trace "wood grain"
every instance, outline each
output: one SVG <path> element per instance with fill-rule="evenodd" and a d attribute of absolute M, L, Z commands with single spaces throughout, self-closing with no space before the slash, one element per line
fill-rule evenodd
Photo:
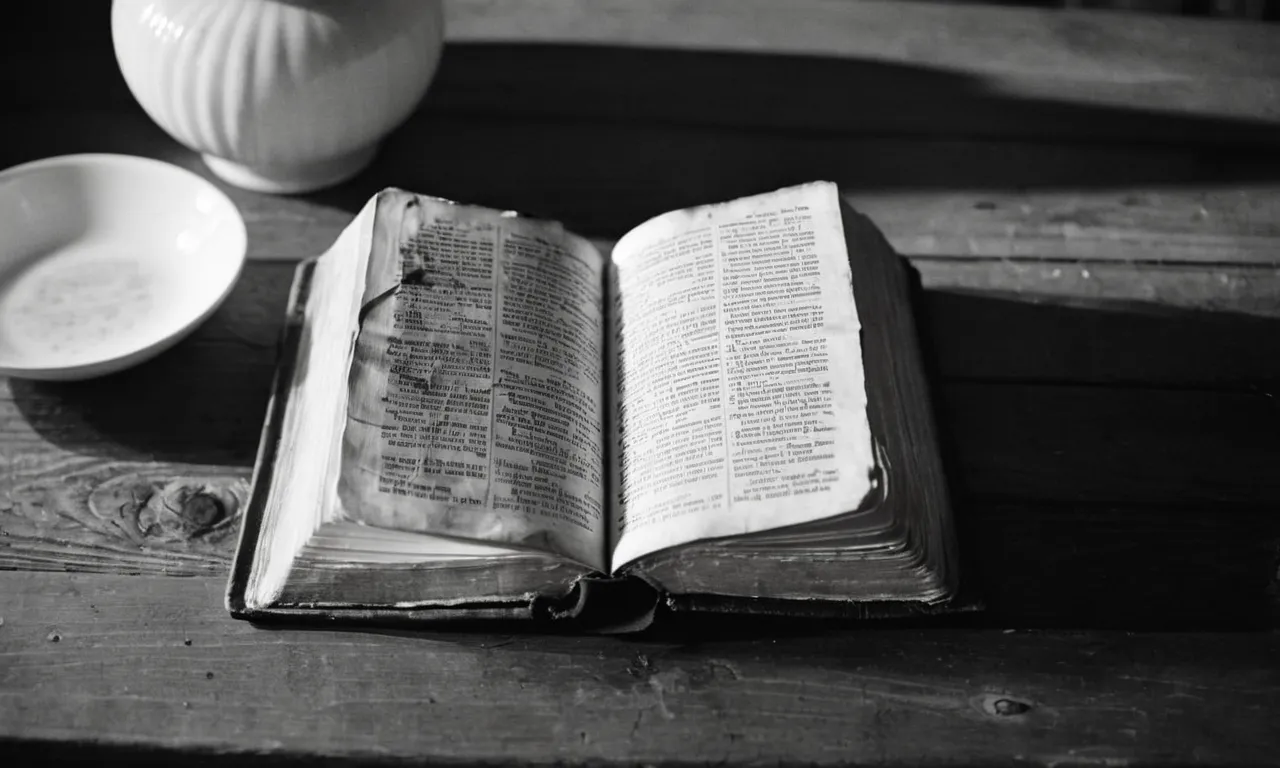
<path fill-rule="evenodd" d="M 421 118 L 406 125 L 390 139 L 372 169 L 340 188 L 309 196 L 270 196 L 232 188 L 213 179 L 196 156 L 163 134 L 143 113 L 136 110 L 21 114 L 6 117 L 7 142 L 0 145 L 0 167 L 51 155 L 102 150 L 155 157 L 208 177 L 229 195 L 247 221 L 250 258 L 295 259 L 318 254 L 329 246 L 366 200 L 386 185 L 555 218 L 584 235 L 614 239 L 649 216 L 675 209 L 825 177 L 839 182 L 853 204 L 876 222 L 899 252 L 911 256 L 1219 263 L 1275 263 L 1280 254 L 1280 158 L 1165 147 L 1107 147 L 948 140 L 856 139 L 719 133 L 663 126 L 525 121 L 517 132 L 510 122 L 477 118 Z M 476 156 L 484 156 L 491 171 L 477 173 Z"/>
<path fill-rule="evenodd" d="M 921 307 L 938 374 L 949 380 L 979 380 L 1218 389 L 1273 395 L 1280 391 L 1280 301 L 1280 272 L 1272 268 L 1204 268 L 1186 265 L 1152 265 L 923 259 L 913 260 L 924 287 Z"/>
<path fill-rule="evenodd" d="M 1274 120 L 1217 113 L 1206 102 L 1191 103 L 1174 94 L 1207 86 L 1204 67 L 1190 73 L 1161 72 L 1141 87 L 1124 71 L 1094 72 L 1073 77 L 1063 69 L 1046 75 L 1035 71 L 1036 64 L 1054 54 L 1046 47 L 999 73 L 922 61 L 909 52 L 903 58 L 867 56 L 818 56 L 808 53 L 753 55 L 736 49 L 740 38 L 714 50 L 665 46 L 591 47 L 570 43 L 451 45 L 421 111 L 432 116 L 482 115 L 518 119 L 541 117 L 691 125 L 725 131 L 820 132 L 857 136 L 937 136 L 1134 143 L 1142 140 L 1201 144 L 1275 146 Z M 1275 78 L 1255 71 L 1252 90 L 1260 92 Z M 977 66 L 1000 66 L 999 56 L 984 56 Z M 904 34 L 935 34 L 939 31 L 914 28 Z M 1242 88 L 1243 79 L 1232 77 L 1230 87 Z M 845 30 L 846 41 L 865 33 Z M 1135 92 L 1132 101 L 1120 96 L 1126 89 Z M 1022 43 L 1009 41 L 1004 50 Z"/>
<path fill-rule="evenodd" d="M 1280 267 L 1259 265 L 1243 267 L 1184 264 L 1099 263 L 1086 261 L 1059 262 L 1050 260 L 978 259 L 955 260 L 944 257 L 913 257 L 909 258 L 931 300 L 934 294 L 962 295 L 1080 310 L 1082 316 L 1089 308 L 1112 314 L 1127 311 L 1137 314 L 1162 313 L 1172 317 L 1183 311 L 1201 317 L 1218 315 L 1267 320 L 1280 316 L 1280 302 L 1277 298 L 1276 281 L 1280 280 Z"/>
<path fill-rule="evenodd" d="M 185 575 L 222 571 L 231 552 L 276 361 L 278 337 L 293 268 L 291 264 L 251 265 L 219 310 L 193 336 L 151 362 L 116 374 L 83 383 L 40 383 L 0 378 L 0 567 Z"/>
<path fill-rule="evenodd" d="M 735 130 L 837 131 L 870 135 L 950 135 L 1126 141 L 1153 139 L 1218 143 L 1276 143 L 1274 124 L 1280 117 L 1276 31 L 1271 25 L 1038 9 L 992 8 L 981 4 L 901 3 L 884 0 L 803 0 L 780 7 L 765 0 L 664 0 L 639 7 L 621 0 L 450 0 L 446 5 L 449 46 L 423 111 L 441 115 L 482 114 L 517 120 L 534 117 L 692 124 Z M 0 33 L 0 59 L 25 75 L 9 83 L 8 109 L 132 104 L 111 50 L 108 4 L 69 17 L 44 4 L 29 4 Z M 29 34 L 29 30 L 57 27 L 59 35 Z"/>
<path fill-rule="evenodd" d="M 1240 764 L 1267 762 L 1280 746 L 1280 734 L 1271 726 L 1280 707 L 1280 679 L 1273 663 L 1280 639 L 1268 633 L 1165 635 L 1158 644 L 1128 633 L 913 630 L 776 634 L 621 641 L 602 638 L 263 630 L 228 619 L 221 606 L 221 580 L 0 573 L 0 736 L 73 743 L 128 745 L 248 754 L 306 753 L 314 757 L 413 758 L 435 762 L 812 762 L 969 764 L 999 753 L 1036 765 L 1178 761 L 1193 753 L 1201 761 Z"/>
<path fill-rule="evenodd" d="M 851 182 L 849 201 L 892 234 L 896 250 L 907 255 L 966 256 L 1046 260 L 1254 263 L 1274 263 L 1280 259 L 1280 188 L 1267 182 L 1135 185 L 1122 182 L 1114 189 L 1044 189 L 1008 191 L 925 192 L 877 191 L 862 193 Z M 1053 187 L 1056 183 L 1044 178 L 1032 185 Z"/>
<path fill-rule="evenodd" d="M 902 4 L 888 0 L 799 0 L 783 8 L 764 0 L 713 0 L 696 4 L 659 0 L 642 9 L 622 0 L 568 3 L 547 0 L 455 0 L 446 6 L 450 40 L 465 42 L 559 43 L 733 51 L 767 55 L 786 54 L 858 58 L 968 72 L 1010 82 L 1034 81 L 1078 87 L 1111 83 L 1120 91 L 1159 90 L 1159 86 L 1223 80 L 1280 77 L 1280 54 L 1274 46 L 1276 31 L 1263 25 L 1226 22 L 1207 24 L 1179 18 L 1130 16 L 1120 25 L 1112 14 L 933 3 Z M 1240 108 L 1274 110 L 1265 100 Z M 1184 90 L 1177 100 L 1190 107 L 1196 103 Z M 1231 114 L 1222 104 L 1214 114 Z M 1208 51 L 1220 52 L 1222 56 L 1202 57 Z"/>

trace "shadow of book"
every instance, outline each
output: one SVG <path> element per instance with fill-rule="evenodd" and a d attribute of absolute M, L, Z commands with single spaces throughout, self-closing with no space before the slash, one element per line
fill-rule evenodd
<path fill-rule="evenodd" d="M 990 265 L 992 274 L 1017 274 L 1006 285 L 1026 282 L 1025 290 L 958 290 L 937 285 L 942 276 L 937 261 L 924 266 L 931 286 L 921 291 L 926 344 L 939 388 L 939 406 L 970 584 L 987 604 L 983 624 L 1141 629 L 1202 627 L 1241 628 L 1272 625 L 1279 617 L 1277 594 L 1280 482 L 1280 402 L 1280 318 L 1274 306 L 1247 300 L 1254 279 L 1264 284 L 1262 295 L 1273 295 L 1277 273 L 1211 272 L 1217 286 L 1196 285 L 1195 268 L 1056 264 Z M 1053 280 L 1026 273 L 1040 271 L 1103 281 L 1095 297 L 1053 295 Z"/>

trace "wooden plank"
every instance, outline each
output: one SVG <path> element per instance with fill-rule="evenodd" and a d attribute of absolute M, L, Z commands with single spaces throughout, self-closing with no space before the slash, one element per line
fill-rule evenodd
<path fill-rule="evenodd" d="M 388 184 L 460 200 L 522 210 L 564 221 L 569 228 L 589 236 L 614 238 L 656 213 L 824 177 L 840 182 L 854 205 L 874 219 L 898 251 L 910 256 L 1039 258 L 1208 263 L 1275 263 L 1280 256 L 1280 162 L 1164 147 L 1102 147 L 955 141 L 862 140 L 721 133 L 671 127 L 525 121 L 518 129 L 505 119 L 421 119 L 408 124 L 389 141 L 372 169 L 342 187 L 311 196 L 269 196 L 221 186 L 247 218 L 251 258 L 301 258 L 326 249 L 367 199 Z M 24 114 L 5 119 L 9 141 L 0 146 L 0 167 L 51 155 L 102 150 L 154 157 L 211 177 L 195 155 L 169 139 L 139 111 Z"/>
<path fill-rule="evenodd" d="M 258 629 L 229 619 L 221 607 L 221 580 L 0 573 L 0 738 L 24 738 L 56 756 L 53 740 L 86 748 L 103 744 L 192 749 L 218 755 L 251 754 L 471 762 L 763 762 L 959 764 L 1016 759 L 1027 764 L 1169 762 L 1263 763 L 1280 750 L 1280 676 L 1274 664 L 1280 637 L 1272 633 L 1151 635 L 941 630 L 869 630 L 857 632 L 705 633 L 691 646 L 681 636 L 626 642 L 606 638 L 440 633 L 393 634 Z"/>
<path fill-rule="evenodd" d="M 571 229 L 587 236 L 618 237 L 650 216 L 681 207 L 728 199 L 815 179 L 834 180 L 885 229 L 896 248 L 908 255 L 979 255 L 1213 262 L 1275 262 L 1279 195 L 1273 179 L 1280 177 L 1280 158 L 1214 155 L 1180 148 L 1088 147 L 1005 142 L 931 141 L 727 133 L 658 126 L 524 122 L 516 132 L 510 122 L 478 119 L 426 119 L 409 125 L 391 142 L 369 176 L 447 197 L 520 210 L 561 220 Z M 469 146 L 503 182 L 477 171 Z M 420 151 L 423 146 L 450 146 L 447 157 Z M 374 191 L 367 189 L 343 202 L 353 208 Z M 1193 215 L 1189 226 L 1176 217 L 1183 211 Z M 1164 199 L 1159 188 L 1182 186 Z M 934 192 L 902 199 L 902 193 Z M 1009 242 L 1027 239 L 1025 248 Z"/>
<path fill-rule="evenodd" d="M 757 131 L 811 135 L 817 131 L 851 136 L 906 136 L 1131 143 L 1145 141 L 1213 145 L 1275 147 L 1275 124 L 1202 115 L 1136 110 L 1125 104 L 1098 105 L 1063 99 L 1059 90 L 1021 96 L 986 87 L 981 79 L 956 72 L 859 60 L 682 50 L 513 44 L 453 44 L 446 49 L 438 74 L 417 113 L 430 117 L 483 117 L 508 120 L 536 119 L 683 125 L 730 132 Z M 5 106 L 10 110 L 53 110 L 88 107 L 127 108 L 135 103 L 102 40 L 70 51 L 52 61 L 46 49 L 7 57 L 14 69 L 42 68 L 42 79 L 21 82 Z"/>
<path fill-rule="evenodd" d="M 1113 458 L 1141 469 L 1147 479 L 1118 496 L 1107 496 L 1105 486 L 1052 468 L 1031 486 L 1054 494 L 1071 485 L 1090 498 L 1119 502 L 1151 491 L 1151 500 L 1180 499 L 1195 465 L 1205 473 L 1202 501 L 1229 500 L 1248 490 L 1270 499 L 1276 487 L 1264 471 L 1275 447 L 1266 437 L 1279 413 L 1274 397 L 1280 370 L 1274 342 L 1277 275 L 1272 271 L 1222 273 L 1228 280 L 1182 280 L 1180 270 L 1144 268 L 1125 278 L 1120 266 L 1077 285 L 1103 285 L 1095 294 L 1112 299 L 1098 309 L 1055 304 L 1027 304 L 1007 297 L 1041 290 L 1064 301 L 1072 298 L 1070 281 L 1038 280 L 1023 265 L 989 264 L 981 293 L 952 295 L 947 286 L 973 287 L 975 270 L 937 261 L 928 265 L 922 308 L 952 427 L 977 477 L 991 478 L 978 486 L 996 493 L 1021 457 L 1056 462 L 1054 451 L 1071 451 L 1083 474 L 1105 476 Z M 59 472 L 84 470 L 73 459 L 245 466 L 252 460 L 276 358 L 275 345 L 293 265 L 285 263 L 253 263 L 224 306 L 189 339 L 150 363 L 92 382 L 61 384 L 10 380 L 3 385 L 0 451 L 9 471 L 52 480 Z M 1173 314 L 1159 300 L 1212 307 L 1241 295 L 1272 316 L 1262 318 L 1216 312 Z M 1126 316 L 1124 297 L 1152 286 L 1163 290 L 1145 309 Z M 1037 335 L 1056 327 L 1043 349 L 1030 348 Z M 55 449 L 47 466 L 30 457 Z M 1231 333 L 1258 347 L 1231 345 Z M 1163 328 L 1177 335 L 1156 344 Z M 1197 445 L 1214 455 L 1199 457 Z"/>
<path fill-rule="evenodd" d="M 1143 267 L 1126 276 L 1117 264 L 1103 281 L 1039 279 L 1024 265 L 993 261 L 978 279 L 972 265 L 941 261 L 927 263 L 924 308 L 931 321 L 944 433 L 950 445 L 948 461 L 980 587 L 995 617 L 1014 623 L 1143 627 L 1201 623 L 1233 627 L 1273 621 L 1267 590 L 1274 572 L 1280 520 L 1270 513 L 1280 496 L 1274 469 L 1280 459 L 1280 413 L 1266 390 L 1244 390 L 1250 380 L 1276 383 L 1280 357 L 1230 345 L 1226 338 L 1241 325 L 1215 326 L 1196 336 L 1206 319 L 1199 314 L 1166 326 L 1178 334 L 1170 343 L 1152 344 L 1163 325 L 1092 310 L 1038 318 L 1025 314 L 1047 308 L 996 297 L 1043 291 L 1063 300 L 1092 289 L 1092 298 L 1119 301 L 1152 284 L 1162 289 L 1155 298 L 1190 307 L 1240 300 L 1240 306 L 1275 315 L 1275 275 L 1251 283 L 1234 269 L 1232 281 L 1184 279 L 1183 268 Z M 292 264 L 254 263 L 222 309 L 189 340 L 152 362 L 91 383 L 0 382 L 0 567 L 173 575 L 221 574 L 234 546 L 232 535 L 256 446 Z M 1038 329 L 1056 328 L 1062 353 L 1026 349 Z M 1264 326 L 1243 340 L 1266 344 Z M 1218 380 L 1215 366 L 1239 378 Z M 1206 386 L 1231 386 L 1240 391 L 1214 391 Z"/>
<path fill-rule="evenodd" d="M 1074 498 L 1106 502 L 1247 502 L 1280 498 L 1280 487 L 1270 472 L 1280 432 L 1274 398 L 1280 377 L 1277 318 L 1280 275 L 1273 268 L 1202 273 L 1188 268 L 1105 266 L 1086 278 L 1082 267 L 994 262 L 979 266 L 943 261 L 920 261 L 926 287 L 921 307 L 948 431 L 956 437 L 961 477 L 976 493 L 1045 499 Z M 67 384 L 10 381 L 0 386 L 0 452 L 8 490 L 29 482 L 43 489 L 59 486 L 70 474 L 106 471 L 95 462 L 133 462 L 118 474 L 143 471 L 147 463 L 246 467 L 253 459 L 276 356 L 275 346 L 292 269 L 289 263 L 252 263 L 225 305 L 191 338 L 152 362 L 97 381 Z"/>
<path fill-rule="evenodd" d="M 935 301 L 937 294 L 981 296 L 1055 306 L 1157 312 L 1199 312 L 1211 314 L 1230 314 L 1261 319 L 1280 317 L 1280 268 L 1265 266 L 1215 266 L 1211 265 L 1021 261 L 1012 259 L 986 259 L 956 260 L 946 257 L 921 256 L 909 258 L 926 292 L 927 301 Z"/>
<path fill-rule="evenodd" d="M 235 548 L 241 515 L 248 498 L 250 471 L 245 467 L 205 466 L 171 462 L 136 462 L 67 458 L 48 482 L 4 484 L 4 498 L 0 500 L 0 569 L 43 570 L 183 576 L 202 574 L 224 574 Z M 48 457 L 33 452 L 24 457 L 28 462 Z"/>
<path fill-rule="evenodd" d="M 1150 141 L 1275 147 L 1275 122 L 1217 114 L 1211 104 L 1189 104 L 1178 97 L 1205 84 L 1175 74 L 1162 86 L 1142 87 L 1136 103 L 1118 94 L 1136 84 L 1106 78 L 1049 80 L 1024 70 L 995 74 L 868 57 L 825 57 L 643 47 L 593 47 L 516 43 L 452 46 L 446 49 L 438 76 L 421 108 L 425 114 L 447 116 L 474 115 L 620 121 L 703 126 L 727 131 L 824 132 L 866 136 L 917 136 L 1123 142 Z M 1252 90 L 1265 91 L 1267 79 L 1259 79 Z"/>
<path fill-rule="evenodd" d="M 1172 262 L 1269 263 L 1280 261 L 1280 197 L 1272 184 L 1248 182 L 1214 185 L 1165 183 L 1157 181 L 1150 185 L 1121 183 L 1113 189 L 1045 189 L 984 192 L 980 190 L 915 192 L 879 189 L 862 194 L 851 182 L 849 201 L 896 237 L 892 241 L 899 252 L 910 255 L 994 257 L 998 258 Z"/>
<path fill-rule="evenodd" d="M 921 305 L 923 332 L 931 350 L 937 374 L 946 379 L 1230 389 L 1274 395 L 1280 390 L 1280 270 L 1269 268 L 1207 268 L 1193 266 L 963 260 L 922 258 L 913 260 L 924 288 Z"/>
<path fill-rule="evenodd" d="M 1223 22 L 1208 24 L 1189 19 L 1128 15 L 1121 25 L 1113 14 L 1083 11 L 1061 12 L 980 4 L 919 3 L 905 7 L 891 0 L 798 0 L 782 8 L 765 0 L 705 0 L 694 5 L 673 0 L 657 0 L 642 9 L 622 0 L 559 2 L 555 0 L 453 0 L 446 4 L 448 36 L 457 42 L 553 43 L 732 51 L 867 59 L 972 72 L 995 77 L 1036 76 L 1050 80 L 1104 81 L 1144 85 L 1247 76 L 1280 77 L 1280 54 L 1273 46 L 1277 31 L 1256 24 Z M 1224 55 L 1205 62 L 1199 56 L 1208 51 L 1221 51 Z"/>
<path fill-rule="evenodd" d="M 1167 16 L 1128 16 L 1121 24 L 1109 13 L 926 3 L 903 4 L 886 0 L 803 0 L 780 6 L 764 0 L 722 0 L 692 4 L 666 0 L 640 8 L 624 1 L 563 3 L 552 0 L 464 0 L 447 5 L 450 39 L 469 42 L 538 42 L 691 49 L 849 58 L 905 67 L 923 67 L 974 76 L 979 87 L 1019 97 L 1066 99 L 1083 103 L 1266 120 L 1280 119 L 1280 101 L 1272 84 L 1280 74 L 1280 51 L 1275 30 L 1266 25 L 1221 21 L 1210 24 Z"/>
<path fill-rule="evenodd" d="M 985 614 L 963 618 L 964 625 L 994 627 L 1099 627 L 1143 631 L 1197 628 L 1239 630 L 1280 625 L 1280 603 L 1276 599 L 1280 523 L 1272 504 L 1072 503 L 1053 500 L 991 500 L 962 490 L 957 496 L 966 587 L 984 603 Z M 224 576 L 234 550 L 239 507 L 243 502 L 249 469 L 100 461 L 63 476 L 58 483 L 25 483 L 10 491 L 0 507 L 0 569 L 161 576 Z M 217 513 L 185 527 L 192 517 L 180 502 L 166 517 L 163 502 L 189 486 L 220 500 Z M 140 516 L 155 522 L 159 529 L 136 523 Z M 133 490 L 138 513 L 121 487 Z M 103 500 L 121 500 L 110 507 Z"/>
<path fill-rule="evenodd" d="M 707 0 L 694 4 L 665 0 L 639 7 L 621 0 L 594 1 L 452 0 L 446 4 L 449 47 L 425 108 L 451 114 L 484 111 L 491 114 L 694 123 L 721 127 L 888 133 L 1171 140 L 1234 143 L 1244 140 L 1275 143 L 1274 123 L 1280 118 L 1280 100 L 1275 87 L 1280 71 L 1276 31 L 1270 25 L 1127 15 L 1093 12 L 864 0 L 805 0 L 781 6 L 762 0 Z M 27 19 L 6 25 L 1 55 L 8 68 L 33 74 L 13 82 L 7 109 L 132 102 L 111 51 L 108 7 L 68 17 L 35 3 L 22 11 Z M 27 35 L 25 31 L 57 24 L 59 36 Z"/>
<path fill-rule="evenodd" d="M 1100 627 L 1140 630 L 1213 627 L 1230 630 L 1275 626 L 1280 618 L 1280 605 L 1274 596 L 1280 527 L 1273 505 L 1064 503 L 1051 500 L 993 501 L 961 493 L 958 498 L 967 586 L 982 599 L 987 612 L 964 623 L 1000 627 Z M 238 517 L 249 469 L 103 462 L 64 475 L 61 484 L 24 484 L 12 490 L 0 508 L 0 569 L 179 576 L 224 575 L 234 549 Z M 222 499 L 219 516 L 200 526 L 171 525 L 191 516 L 152 514 L 160 531 L 137 525 L 138 511 L 104 505 L 103 499 L 131 500 L 128 495 L 110 492 L 123 486 L 135 491 L 136 505 L 161 512 L 166 488 L 185 488 L 190 484 Z"/>

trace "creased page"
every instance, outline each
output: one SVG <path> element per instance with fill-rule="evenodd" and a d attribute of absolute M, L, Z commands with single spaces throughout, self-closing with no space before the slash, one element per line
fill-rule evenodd
<path fill-rule="evenodd" d="M 602 570 L 604 566 L 602 383 L 602 259 L 592 246 L 555 225 L 398 192 L 383 194 L 379 202 L 360 326 L 354 350 L 338 494 L 343 517 L 369 525 L 522 546 L 553 552 Z"/>
<path fill-rule="evenodd" d="M 617 412 L 615 426 L 619 458 L 613 509 L 614 569 L 650 552 L 698 540 L 749 533 L 822 519 L 859 509 L 874 486 L 874 455 L 869 425 L 858 316 L 854 303 L 837 190 L 834 184 L 815 183 L 723 204 L 664 214 L 628 233 L 612 252 L 616 281 Z"/>

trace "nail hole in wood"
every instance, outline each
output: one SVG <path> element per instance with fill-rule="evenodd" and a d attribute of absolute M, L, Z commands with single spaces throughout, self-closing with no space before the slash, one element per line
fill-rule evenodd
<path fill-rule="evenodd" d="M 1001 698 L 994 701 L 992 707 L 995 714 L 1003 716 L 1020 715 L 1030 711 L 1031 706 L 1024 702 L 1008 699 Z"/>
<path fill-rule="evenodd" d="M 974 705 L 986 714 L 1001 718 L 1017 719 L 1031 712 L 1035 706 L 1031 701 L 1012 696 L 1001 694 L 985 694 L 973 700 Z"/>

